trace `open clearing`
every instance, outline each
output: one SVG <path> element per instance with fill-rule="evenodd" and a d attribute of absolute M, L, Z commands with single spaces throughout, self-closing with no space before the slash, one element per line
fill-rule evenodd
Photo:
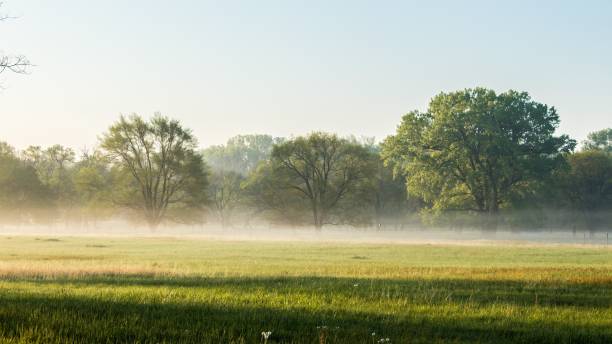
<path fill-rule="evenodd" d="M 388 337 L 390 343 L 472 342 L 493 343 L 513 342 L 546 343 L 612 343 L 612 249 L 603 247 L 490 245 L 401 245 L 385 244 L 203 240 L 163 238 L 121 238 L 0 236 L 0 343 L 161 343 L 263 343 L 262 332 L 272 331 L 267 343 L 376 343 Z"/>

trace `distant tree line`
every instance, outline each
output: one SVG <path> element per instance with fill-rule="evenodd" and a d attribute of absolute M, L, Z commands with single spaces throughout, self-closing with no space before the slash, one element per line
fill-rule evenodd
<path fill-rule="evenodd" d="M 348 225 L 357 227 L 468 226 L 523 228 L 563 227 L 596 229 L 609 227 L 612 219 L 612 128 L 592 132 L 578 150 L 576 141 L 565 135 L 555 135 L 560 119 L 554 108 L 534 101 L 527 93 L 511 91 L 498 94 L 492 90 L 477 88 L 436 95 L 425 112 L 413 111 L 403 117 L 395 134 L 378 143 L 371 139 L 359 139 L 320 132 L 289 138 L 276 138 L 269 135 L 241 135 L 230 139 L 226 144 L 200 150 L 192 132 L 177 121 L 158 114 L 147 120 L 137 115 L 122 117 L 101 135 L 98 147 L 80 152 L 58 145 L 45 148 L 34 146 L 18 151 L 5 142 L 0 143 L 0 215 L 3 223 L 78 223 L 91 225 L 111 219 L 142 221 L 153 228 L 163 223 L 219 224 L 225 227 L 269 224 L 287 226 L 312 226 L 319 229 L 325 226 Z"/>

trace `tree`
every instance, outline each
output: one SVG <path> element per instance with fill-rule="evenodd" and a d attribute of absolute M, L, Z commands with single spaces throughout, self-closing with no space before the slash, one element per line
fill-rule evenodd
<path fill-rule="evenodd" d="M 220 220 L 222 226 L 225 227 L 230 224 L 230 220 L 232 212 L 238 205 L 242 196 L 241 183 L 244 178 L 238 173 L 231 171 L 214 171 L 211 176 L 211 180 L 209 190 L 211 201 L 211 208 Z"/>
<path fill-rule="evenodd" d="M 269 159 L 273 146 L 278 143 L 282 142 L 282 139 L 273 137 L 269 135 L 239 135 L 229 139 L 225 145 L 211 146 L 203 151 L 203 156 L 212 169 L 218 171 L 230 171 L 238 173 L 245 176 L 254 171 L 258 164 L 262 161 Z"/>
<path fill-rule="evenodd" d="M 300 198 L 306 201 L 309 205 L 314 226 L 319 230 L 325 224 L 330 224 L 333 212 L 344 199 L 355 190 L 358 183 L 370 177 L 373 171 L 369 152 L 364 147 L 332 134 L 320 133 L 313 133 L 307 136 L 295 138 L 275 146 L 272 152 L 272 160 L 277 171 L 283 177 L 278 188 L 292 191 Z"/>
<path fill-rule="evenodd" d="M 31 66 L 30 62 L 25 56 L 21 55 L 6 55 L 0 54 L 0 74 L 7 70 L 13 72 L 23 74 L 27 72 L 27 68 Z M 10 16 L 0 13 L 0 22 L 9 19 L 13 19 Z M 1 8 L 4 2 L 0 2 L 0 6 Z"/>
<path fill-rule="evenodd" d="M 600 150 L 592 150 L 572 154 L 567 157 L 569 168 L 562 172 L 560 177 L 563 189 L 573 208 L 583 211 L 594 211 L 604 209 L 611 209 L 612 203 L 612 155 Z"/>
<path fill-rule="evenodd" d="M 33 211 L 37 210 L 45 206 L 49 197 L 48 189 L 40 182 L 34 169 L 18 157 L 13 147 L 4 142 L 0 142 L 0 210 L 3 214 L 3 218 L 13 217 L 17 220 L 22 221 L 27 221 L 32 220 Z"/>
<path fill-rule="evenodd" d="M 406 191 L 404 175 L 394 175 L 393 170 L 390 166 L 386 166 L 378 152 L 375 156 L 376 172 L 374 176 L 373 183 L 374 208 L 376 224 L 382 226 L 394 220 L 396 224 L 400 221 L 402 216 L 406 215 L 410 211 L 415 212 L 420 204 L 419 199 L 409 199 Z"/>
<path fill-rule="evenodd" d="M 583 146 L 584 150 L 599 150 L 607 153 L 612 155 L 612 128 L 607 128 L 602 130 L 590 133 L 587 137 L 587 140 L 583 142 Z"/>
<path fill-rule="evenodd" d="M 555 109 L 533 101 L 527 93 L 511 91 L 499 94 L 485 88 L 477 88 L 449 93 L 442 93 L 433 98 L 426 113 L 412 112 L 404 116 L 396 134 L 387 138 L 383 145 L 383 156 L 387 164 L 393 165 L 397 172 L 405 173 L 408 193 L 424 200 L 433 211 L 454 210 L 467 210 L 495 215 L 502 205 L 508 205 L 511 196 L 527 186 L 530 181 L 544 178 L 559 164 L 563 162 L 562 153 L 571 151 L 576 143 L 565 135 L 553 136 L 560 120 Z"/>
<path fill-rule="evenodd" d="M 124 197 L 117 198 L 118 204 L 141 210 L 148 224 L 154 228 L 166 219 L 170 208 L 199 208 L 206 202 L 207 170 L 201 155 L 196 152 L 197 142 L 190 130 L 183 128 L 179 122 L 157 114 L 147 121 L 135 114 L 129 117 L 122 116 L 102 137 L 101 146 L 120 171 L 131 177 L 129 182 L 124 185 L 128 190 L 121 191 Z"/>
<path fill-rule="evenodd" d="M 205 160 L 212 170 L 210 193 L 210 208 L 221 222 L 222 226 L 228 226 L 231 216 L 235 215 L 235 209 L 241 204 L 250 205 L 246 208 L 254 209 L 256 214 L 260 214 L 266 207 L 264 203 L 250 203 L 256 198 L 255 194 L 247 195 L 241 184 L 247 177 L 255 173 L 258 165 L 262 162 L 269 160 L 273 145 L 282 140 L 268 135 L 240 135 L 230 138 L 225 145 L 210 146 L 202 151 Z M 256 190 L 251 186 L 250 191 Z"/>
<path fill-rule="evenodd" d="M 79 209 L 82 220 L 88 223 L 91 221 L 95 224 L 98 219 L 107 218 L 113 214 L 114 206 L 113 208 L 112 197 L 113 188 L 118 187 L 113 182 L 110 163 L 108 158 L 99 150 L 93 150 L 92 152 L 84 151 L 80 159 L 74 167 L 73 176 L 73 183 L 78 202 Z"/>
<path fill-rule="evenodd" d="M 611 220 L 612 202 L 612 155 L 601 150 L 588 150 L 570 154 L 566 157 L 567 166 L 558 170 L 555 176 L 553 187 L 556 203 L 564 209 L 562 214 L 569 214 L 570 218 L 564 224 L 571 223 L 575 225 L 580 222 L 591 230 L 599 225 L 608 226 Z"/>
<path fill-rule="evenodd" d="M 247 225 L 256 217 L 263 218 L 272 223 L 278 223 L 287 225 L 304 224 L 310 223 L 310 217 L 303 211 L 309 206 L 294 189 L 286 188 L 290 183 L 291 176 L 285 171 L 278 168 L 278 165 L 271 161 L 262 161 L 249 175 L 242 184 L 242 202 L 250 212 L 247 218 Z"/>
<path fill-rule="evenodd" d="M 64 147 L 60 145 L 54 145 L 46 149 L 36 146 L 30 146 L 20 154 L 27 163 L 34 168 L 40 180 L 53 194 L 58 205 L 64 207 L 70 207 L 76 198 L 73 181 L 71 168 L 75 161 L 75 152 L 70 148 Z"/>

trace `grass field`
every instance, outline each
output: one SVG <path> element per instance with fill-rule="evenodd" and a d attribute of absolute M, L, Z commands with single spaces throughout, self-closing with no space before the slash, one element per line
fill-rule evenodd
<path fill-rule="evenodd" d="M 612 343 L 612 249 L 600 247 L 415 245 L 214 241 L 161 238 L 130 238 L 14 237 L 0 236 L 0 343 L 265 343 L 262 332 L 272 331 L 266 343 L 379 343 L 388 338 L 388 343 L 497 343 L 512 342 L 535 343 Z"/>

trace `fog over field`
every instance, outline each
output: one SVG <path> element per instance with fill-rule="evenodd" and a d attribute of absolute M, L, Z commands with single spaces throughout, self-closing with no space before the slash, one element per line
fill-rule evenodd
<path fill-rule="evenodd" d="M 0 0 L 0 344 L 150 344 L 154 343 L 217 344 L 512 344 L 612 344 L 612 10 L 612 0 L 572 1 L 290 1 Z"/>
<path fill-rule="evenodd" d="M 328 227 L 322 230 L 315 230 L 311 227 L 262 226 L 224 228 L 219 225 L 181 225 L 161 226 L 153 230 L 143 224 L 139 225 L 119 221 L 113 222 L 108 221 L 95 226 L 53 225 L 6 225 L 0 226 L 0 235 L 6 236 L 75 237 L 111 238 L 132 237 L 167 238 L 203 240 L 243 241 L 304 242 L 322 242 L 388 244 L 427 244 L 462 245 L 575 245 L 608 247 L 612 242 L 612 230 L 607 231 L 603 230 L 596 231 L 559 229 L 533 230 L 514 230 L 500 229 L 496 230 L 467 228 L 461 229 L 437 228 L 420 228 L 416 227 L 399 229 L 359 228 L 340 226 Z"/>

